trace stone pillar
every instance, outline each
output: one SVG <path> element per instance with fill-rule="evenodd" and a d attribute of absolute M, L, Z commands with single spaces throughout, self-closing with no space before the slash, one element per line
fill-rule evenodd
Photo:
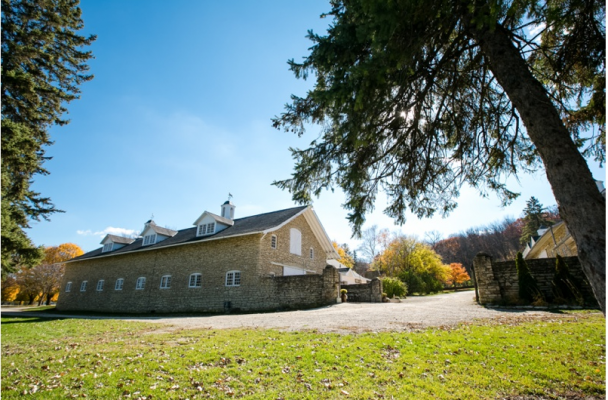
<path fill-rule="evenodd" d="M 473 261 L 474 275 L 479 295 L 479 304 L 493 304 L 500 303 L 502 299 L 499 283 L 494 274 L 492 266 L 492 258 L 490 255 L 483 253 L 478 253 Z"/>
<path fill-rule="evenodd" d="M 369 283 L 370 287 L 370 302 L 382 302 L 382 282 L 379 278 L 375 278 Z"/>
<path fill-rule="evenodd" d="M 339 297 L 340 293 L 340 279 L 338 270 L 334 267 L 329 265 L 324 268 L 323 274 L 323 299 L 326 304 L 330 304 L 338 302 Z"/>

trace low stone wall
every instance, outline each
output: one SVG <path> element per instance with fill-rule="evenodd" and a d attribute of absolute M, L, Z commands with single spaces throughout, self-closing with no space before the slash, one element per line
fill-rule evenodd
<path fill-rule="evenodd" d="M 382 283 L 380 279 L 376 278 L 369 283 L 363 284 L 341 285 L 341 289 L 346 289 L 347 291 L 348 302 L 382 302 Z"/>
<path fill-rule="evenodd" d="M 316 307 L 336 303 L 339 296 L 339 273 L 337 269 L 331 266 L 327 266 L 324 270 L 322 275 L 307 275 L 285 276 L 262 278 L 261 283 L 265 299 L 257 305 L 259 309 L 299 309 Z"/>
<path fill-rule="evenodd" d="M 511 261 L 494 262 L 489 254 L 479 253 L 474 260 L 473 264 L 476 287 L 478 294 L 478 300 L 480 304 L 495 304 L 516 303 L 519 299 L 519 285 L 515 260 Z M 539 288 L 549 303 L 553 301 L 552 287 L 551 283 L 555 274 L 556 258 L 525 260 L 532 275 L 536 280 Z M 591 306 L 597 304 L 588 281 L 581 268 L 580 263 L 577 257 L 563 257 L 564 261 L 568 265 L 570 273 L 579 283 L 586 303 Z"/>

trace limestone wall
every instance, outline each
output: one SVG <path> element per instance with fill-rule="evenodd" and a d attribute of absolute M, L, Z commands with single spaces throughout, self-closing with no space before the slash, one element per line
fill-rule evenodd
<path fill-rule="evenodd" d="M 477 289 L 479 294 L 479 304 L 500 304 L 517 303 L 519 299 L 519 286 L 515 261 L 493 262 L 491 256 L 481 253 L 476 256 L 473 263 Z M 551 282 L 554 276 L 556 264 L 556 258 L 544 258 L 525 260 L 539 287 L 539 288 L 549 303 L 553 301 Z M 592 290 L 582 270 L 577 257 L 563 257 L 564 261 L 568 265 L 570 273 L 580 284 L 586 302 L 591 305 L 596 305 Z"/>
<path fill-rule="evenodd" d="M 382 283 L 380 279 L 376 278 L 371 281 L 371 282 L 364 284 L 341 285 L 341 289 L 347 289 L 348 302 L 382 302 Z"/>

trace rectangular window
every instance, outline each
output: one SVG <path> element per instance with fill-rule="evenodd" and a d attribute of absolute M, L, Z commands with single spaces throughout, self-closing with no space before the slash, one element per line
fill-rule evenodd
<path fill-rule="evenodd" d="M 310 259 L 314 259 L 314 249 L 312 248 L 310 248 Z"/>
<path fill-rule="evenodd" d="M 226 274 L 226 286 L 240 286 L 241 280 L 241 275 L 240 271 L 231 271 Z"/>
<path fill-rule="evenodd" d="M 153 235 L 146 235 L 144 238 L 143 246 L 144 245 L 150 245 L 155 243 L 156 241 L 156 234 L 151 234 Z"/>
<path fill-rule="evenodd" d="M 301 233 L 298 229 L 292 228 L 290 230 L 290 253 L 295 254 L 301 256 L 302 254 L 302 246 Z"/>
<path fill-rule="evenodd" d="M 200 236 L 205 234 L 206 232 L 206 224 L 203 224 L 198 226 L 198 231 L 197 235 Z"/>
<path fill-rule="evenodd" d="M 73 282 L 67 282 L 65 290 L 65 292 L 69 292 L 71 291 L 72 283 Z"/>
<path fill-rule="evenodd" d="M 207 225 L 207 234 L 210 234 L 214 233 L 215 229 L 215 223 L 210 223 L 208 224 Z"/>
<path fill-rule="evenodd" d="M 115 286 L 115 290 L 122 290 L 123 288 L 124 283 L 124 279 L 122 278 L 120 278 L 116 280 Z"/>
<path fill-rule="evenodd" d="M 196 274 L 191 274 L 189 280 L 189 287 L 192 288 L 201 287 L 202 285 L 202 275 L 199 273 L 194 273 Z"/>
<path fill-rule="evenodd" d="M 87 288 L 87 283 L 88 283 L 87 281 L 83 281 L 81 284 L 80 290 L 81 292 L 85 292 Z"/>
<path fill-rule="evenodd" d="M 271 238 L 271 248 L 276 249 L 277 247 L 277 237 L 276 235 L 272 235 Z"/>
<path fill-rule="evenodd" d="M 143 290 L 145 287 L 146 278 L 145 277 L 141 277 L 137 279 L 136 284 L 136 290 Z"/>
<path fill-rule="evenodd" d="M 103 252 L 107 252 L 112 250 L 113 246 L 113 242 L 109 242 L 111 243 L 106 243 L 103 247 L 102 253 Z"/>
<path fill-rule="evenodd" d="M 104 284 L 104 280 L 102 279 L 103 280 L 99 280 L 97 284 L 97 289 L 95 290 L 99 291 L 103 291 Z"/>
<path fill-rule="evenodd" d="M 160 286 L 161 289 L 166 289 L 170 288 L 171 282 L 171 277 L 170 275 L 166 275 L 161 277 L 161 281 Z"/>

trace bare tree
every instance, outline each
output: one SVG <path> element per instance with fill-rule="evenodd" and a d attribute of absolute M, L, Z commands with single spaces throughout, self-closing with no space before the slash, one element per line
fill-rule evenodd
<path fill-rule="evenodd" d="M 424 237 L 424 243 L 428 244 L 429 246 L 434 247 L 437 243 L 443 239 L 443 236 L 439 231 L 435 230 L 431 230 L 433 231 L 429 231 L 425 232 Z"/>

